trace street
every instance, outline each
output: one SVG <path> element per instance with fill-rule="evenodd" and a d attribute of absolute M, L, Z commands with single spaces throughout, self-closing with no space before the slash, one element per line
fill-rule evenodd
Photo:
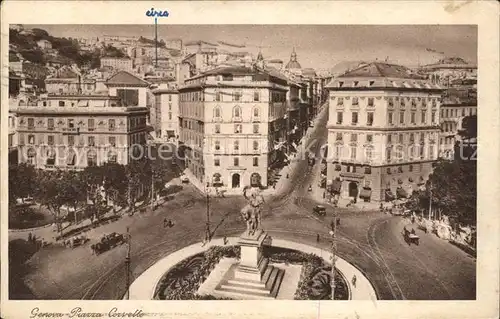
<path fill-rule="evenodd" d="M 402 238 L 401 231 L 406 222 L 402 219 L 375 211 L 369 212 L 352 211 L 345 208 L 338 208 L 341 223 L 339 231 L 338 254 L 361 270 L 372 282 L 380 299 L 391 300 L 395 299 L 424 300 L 476 299 L 476 261 L 458 248 L 430 234 L 416 230 L 421 238 L 420 246 L 408 246 Z M 36 299 L 121 299 L 126 291 L 125 272 L 126 244 L 97 256 L 93 255 L 88 245 L 73 249 L 58 247 L 44 247 L 30 258 L 23 276 L 26 287 Z M 206 218 L 206 198 L 191 185 L 185 185 L 183 190 L 172 200 L 153 212 L 124 217 L 114 223 L 102 226 L 97 230 L 103 234 L 114 232 L 124 233 L 128 225 L 132 237 L 131 256 L 132 280 L 161 258 L 185 246 L 203 241 Z M 309 197 L 307 189 L 315 180 L 305 158 L 296 166 L 284 188 L 282 196 L 267 198 L 263 216 L 263 227 L 272 236 L 318 246 L 328 250 L 330 246 L 328 231 L 333 209 L 327 205 L 327 217 L 318 217 L 312 214 L 312 208 L 318 203 Z M 244 198 L 238 197 L 210 198 L 211 230 L 220 224 L 215 233 L 216 237 L 239 235 L 245 227 L 238 210 L 245 204 Z M 325 126 L 327 113 L 323 111 L 323 118 L 319 120 L 317 128 L 310 139 L 315 141 L 314 151 L 319 153 L 319 147 L 326 143 L 327 130 Z M 163 218 L 172 219 L 176 225 L 171 228 L 163 228 Z M 11 291 L 11 298 L 21 298 Z M 320 242 L 316 243 L 316 234 L 320 234 Z"/>

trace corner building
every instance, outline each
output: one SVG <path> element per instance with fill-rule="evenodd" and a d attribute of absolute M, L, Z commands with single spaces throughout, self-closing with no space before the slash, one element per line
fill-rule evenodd
<path fill-rule="evenodd" d="M 286 138 L 286 102 L 287 80 L 277 75 L 272 75 L 261 69 L 238 66 L 236 67 L 220 67 L 186 80 L 185 85 L 179 89 L 180 104 L 179 113 L 180 142 L 186 146 L 186 166 L 196 178 L 198 182 L 204 188 L 222 187 L 229 191 L 240 192 L 244 186 L 266 186 L 268 167 L 276 156 L 272 146 Z"/>
<path fill-rule="evenodd" d="M 367 201 L 386 201 L 406 197 L 414 190 L 425 183 L 438 156 L 440 100 L 442 90 L 439 86 L 428 82 L 405 67 L 391 64 L 374 62 L 350 71 L 332 80 L 327 86 L 329 93 L 328 143 L 327 154 L 327 183 L 329 191 L 339 194 L 341 198 L 356 198 Z"/>

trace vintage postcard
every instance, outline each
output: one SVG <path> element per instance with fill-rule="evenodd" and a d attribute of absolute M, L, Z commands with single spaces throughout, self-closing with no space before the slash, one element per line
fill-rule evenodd
<path fill-rule="evenodd" d="M 423 1 L 419 2 L 297 1 L 108 1 L 6 1 L 1 8 L 2 105 L 1 110 L 1 318 L 497 318 L 499 314 L 499 227 L 498 206 L 499 186 L 499 4 L 493 1 Z"/>

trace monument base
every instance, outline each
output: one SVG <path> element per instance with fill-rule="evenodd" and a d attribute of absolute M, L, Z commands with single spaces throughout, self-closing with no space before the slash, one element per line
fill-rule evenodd
<path fill-rule="evenodd" d="M 277 295 L 282 281 L 285 274 L 285 270 L 269 265 L 269 260 L 262 255 L 263 242 L 267 239 L 267 235 L 264 231 L 260 230 L 251 235 L 247 234 L 242 235 L 238 243 L 241 249 L 241 256 L 239 264 L 233 265 L 229 270 L 225 280 L 224 280 L 216 287 L 215 291 L 228 296 L 232 295 L 236 296 L 240 299 L 274 299 Z"/>

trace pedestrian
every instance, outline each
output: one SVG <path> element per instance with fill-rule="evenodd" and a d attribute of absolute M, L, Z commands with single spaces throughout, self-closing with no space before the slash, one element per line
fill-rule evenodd
<path fill-rule="evenodd" d="M 228 237 L 224 236 L 223 241 L 224 245 L 227 245 L 228 241 L 227 243 L 227 238 Z"/>
<path fill-rule="evenodd" d="M 357 281 L 356 275 L 353 275 L 352 280 L 352 284 L 355 289 L 356 286 L 356 279 Z"/>
<path fill-rule="evenodd" d="M 320 240 L 320 236 L 318 233 L 316 237 L 316 241 L 318 244 Z"/>
<path fill-rule="evenodd" d="M 165 217 L 163 221 L 163 224 L 164 228 L 167 228 L 168 224 L 168 221 L 166 217 Z"/>
<path fill-rule="evenodd" d="M 28 242 L 30 242 L 31 244 L 32 240 L 32 233 L 30 232 L 28 236 Z"/>

